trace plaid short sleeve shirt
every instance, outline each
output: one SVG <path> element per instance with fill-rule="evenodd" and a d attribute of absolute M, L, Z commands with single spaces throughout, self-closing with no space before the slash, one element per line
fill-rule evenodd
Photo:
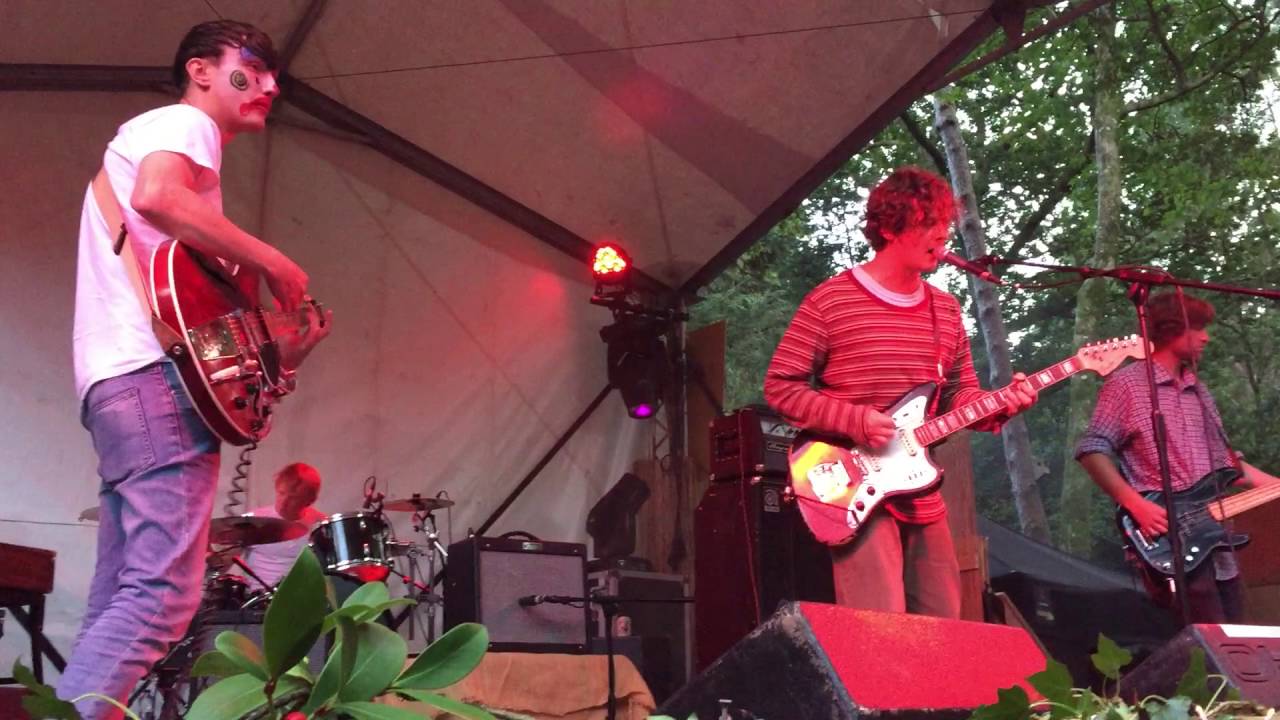
<path fill-rule="evenodd" d="M 1141 491 L 1160 490 L 1159 464 L 1151 418 L 1151 404 L 1146 379 L 1145 361 L 1137 361 L 1112 374 L 1104 384 L 1090 422 L 1076 446 L 1075 457 L 1098 452 L 1114 456 L 1130 485 Z M 1212 470 L 1232 465 L 1218 409 L 1212 395 L 1191 370 L 1185 369 L 1177 379 L 1157 363 L 1153 365 L 1160 408 L 1168 431 L 1168 449 L 1172 484 L 1175 491 L 1187 489 Z"/>

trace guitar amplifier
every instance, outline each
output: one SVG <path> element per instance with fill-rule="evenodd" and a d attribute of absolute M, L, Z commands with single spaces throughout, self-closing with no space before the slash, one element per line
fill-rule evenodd
<path fill-rule="evenodd" d="M 446 630 L 460 623 L 473 622 L 485 625 L 489 634 L 491 650 L 513 652 L 585 652 L 588 645 L 589 607 L 545 603 L 527 607 L 520 605 L 520 598 L 533 595 L 586 596 L 586 544 L 475 536 L 450 545 L 444 596 L 444 626 Z"/>
<path fill-rule="evenodd" d="M 788 473 L 788 452 L 792 441 L 799 431 L 766 406 L 748 406 L 711 421 L 709 431 L 710 455 L 710 472 L 713 480 L 726 480 L 754 476 L 772 476 L 785 477 Z"/>

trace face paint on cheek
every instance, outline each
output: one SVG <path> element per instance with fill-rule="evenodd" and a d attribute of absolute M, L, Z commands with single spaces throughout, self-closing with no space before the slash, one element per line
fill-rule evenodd
<path fill-rule="evenodd" d="M 239 91 L 246 91 L 249 87 L 249 78 L 243 71 L 236 69 L 231 72 L 229 76 L 229 81 L 233 88 Z"/>

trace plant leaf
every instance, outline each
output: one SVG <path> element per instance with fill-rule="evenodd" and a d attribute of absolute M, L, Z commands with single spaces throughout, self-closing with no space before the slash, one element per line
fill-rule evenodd
<path fill-rule="evenodd" d="M 22 698 L 21 704 L 25 711 L 33 718 L 56 720 L 81 720 L 81 716 L 73 703 L 58 698 L 50 694 L 29 694 Z"/>
<path fill-rule="evenodd" d="M 342 671 L 341 666 L 342 654 L 340 641 L 331 651 L 313 685 L 306 702 L 298 709 L 309 717 L 323 705 L 336 697 L 342 685 Z"/>
<path fill-rule="evenodd" d="M 1030 717 L 1031 711 L 1029 696 L 1020 685 L 997 690 L 997 703 L 979 706 L 970 716 L 970 720 L 1023 720 Z"/>
<path fill-rule="evenodd" d="M 1143 706 L 1150 720 L 1187 720 L 1191 715 L 1191 698 L 1179 696 L 1167 700 L 1159 699 L 1149 701 Z"/>
<path fill-rule="evenodd" d="M 288 676 L 294 677 L 306 682 L 308 686 L 314 685 L 315 677 L 311 671 L 309 658 L 305 657 L 296 664 L 285 673 Z"/>
<path fill-rule="evenodd" d="M 307 655 L 319 636 L 327 609 L 325 579 L 319 562 L 309 547 L 304 547 L 291 569 L 282 582 L 265 615 L 263 630 L 266 669 L 270 677 L 278 677 Z"/>
<path fill-rule="evenodd" d="M 358 616 L 359 620 L 371 622 L 376 620 L 381 614 L 393 608 L 404 606 L 416 605 L 416 601 L 409 598 L 396 598 L 367 608 L 367 611 Z"/>
<path fill-rule="evenodd" d="M 28 690 L 35 695 L 53 697 L 55 694 L 52 688 L 38 681 L 31 670 L 22 664 L 20 660 L 15 660 L 13 665 L 12 674 L 15 679 Z"/>
<path fill-rule="evenodd" d="M 1046 669 L 1028 677 L 1028 682 L 1047 700 L 1055 704 L 1050 711 L 1051 717 L 1056 718 L 1071 714 L 1070 708 L 1074 701 L 1071 675 L 1065 665 L 1049 658 L 1046 664 Z"/>
<path fill-rule="evenodd" d="M 1206 656 L 1203 648 L 1197 647 L 1191 650 L 1188 667 L 1177 684 L 1174 696 L 1185 696 L 1196 705 L 1205 706 L 1211 699 L 1212 695 L 1208 687 L 1208 676 L 1206 666 Z"/>
<path fill-rule="evenodd" d="M 191 675 L 197 677 L 203 676 L 223 678 L 242 673 L 241 667 L 234 662 L 219 650 L 214 650 L 201 655 L 192 666 Z"/>
<path fill-rule="evenodd" d="M 406 689 L 397 691 L 400 694 L 412 699 L 445 711 L 450 715 L 457 716 L 466 720 L 497 720 L 492 714 L 480 707 L 466 703 L 435 693 L 417 690 Z M 648 720 L 654 720 L 652 716 Z"/>
<path fill-rule="evenodd" d="M 264 692 L 265 682 L 251 675 L 240 674 L 219 681 L 202 692 L 197 698 L 186 715 L 186 720 L 225 720 L 229 718 L 240 718 L 245 714 L 266 705 L 267 700 Z"/>
<path fill-rule="evenodd" d="M 409 667 L 404 670 L 392 686 L 397 689 L 435 690 L 454 684 L 471 672 L 480 662 L 488 648 L 488 632 L 481 624 L 463 623 L 452 628 L 420 654 Z"/>
<path fill-rule="evenodd" d="M 223 631 L 216 636 L 214 644 L 217 649 L 228 661 L 232 663 L 243 672 L 248 673 L 263 681 L 269 680 L 269 675 L 266 666 L 266 662 L 261 650 L 247 637 L 236 631 Z"/>
<path fill-rule="evenodd" d="M 358 605 L 369 607 L 376 606 L 389 600 L 389 591 L 385 583 L 379 582 L 368 582 L 356 589 L 342 604 L 342 609 Z"/>
<path fill-rule="evenodd" d="M 1122 648 L 1109 638 L 1100 633 L 1098 637 L 1098 649 L 1090 657 L 1095 668 L 1106 677 L 1113 680 L 1118 680 L 1120 676 L 1120 670 L 1132 661 L 1132 653 Z"/>
<path fill-rule="evenodd" d="M 366 624 L 357 626 L 356 635 L 358 642 L 355 663 L 338 695 L 340 701 L 345 702 L 369 700 L 383 692 L 396 678 L 404 667 L 407 654 L 407 646 L 404 639 L 387 627 L 377 624 Z"/>
<path fill-rule="evenodd" d="M 338 638 L 342 641 L 339 656 L 339 688 L 344 687 L 350 678 L 356 661 L 358 650 L 357 624 L 350 618 L 340 617 L 338 621 Z"/>
<path fill-rule="evenodd" d="M 358 619 L 370 608 L 360 605 L 355 606 L 345 606 L 328 614 L 325 618 L 322 624 L 322 633 L 328 633 L 338 626 L 339 618 Z"/>
<path fill-rule="evenodd" d="M 355 720 L 422 720 L 422 715 L 406 708 L 383 704 L 368 702 L 354 702 L 339 703 L 334 708 L 335 713 L 344 713 Z"/>

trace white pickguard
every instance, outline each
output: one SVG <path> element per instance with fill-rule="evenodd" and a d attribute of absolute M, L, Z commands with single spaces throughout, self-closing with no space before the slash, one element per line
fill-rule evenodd
<path fill-rule="evenodd" d="M 930 397 L 923 395 L 903 404 L 891 416 L 897 428 L 895 436 L 884 446 L 875 450 L 859 446 L 850 452 L 851 462 L 857 465 L 862 474 L 861 481 L 849 503 L 846 518 L 847 525 L 856 532 L 884 498 L 889 495 L 923 489 L 934 483 L 940 473 L 929 460 L 926 449 L 916 442 L 913 431 L 924 423 Z M 818 499 L 825 503 L 837 498 L 842 492 L 857 482 L 855 478 L 851 478 L 841 462 L 818 463 L 808 471 L 807 477 Z"/>

